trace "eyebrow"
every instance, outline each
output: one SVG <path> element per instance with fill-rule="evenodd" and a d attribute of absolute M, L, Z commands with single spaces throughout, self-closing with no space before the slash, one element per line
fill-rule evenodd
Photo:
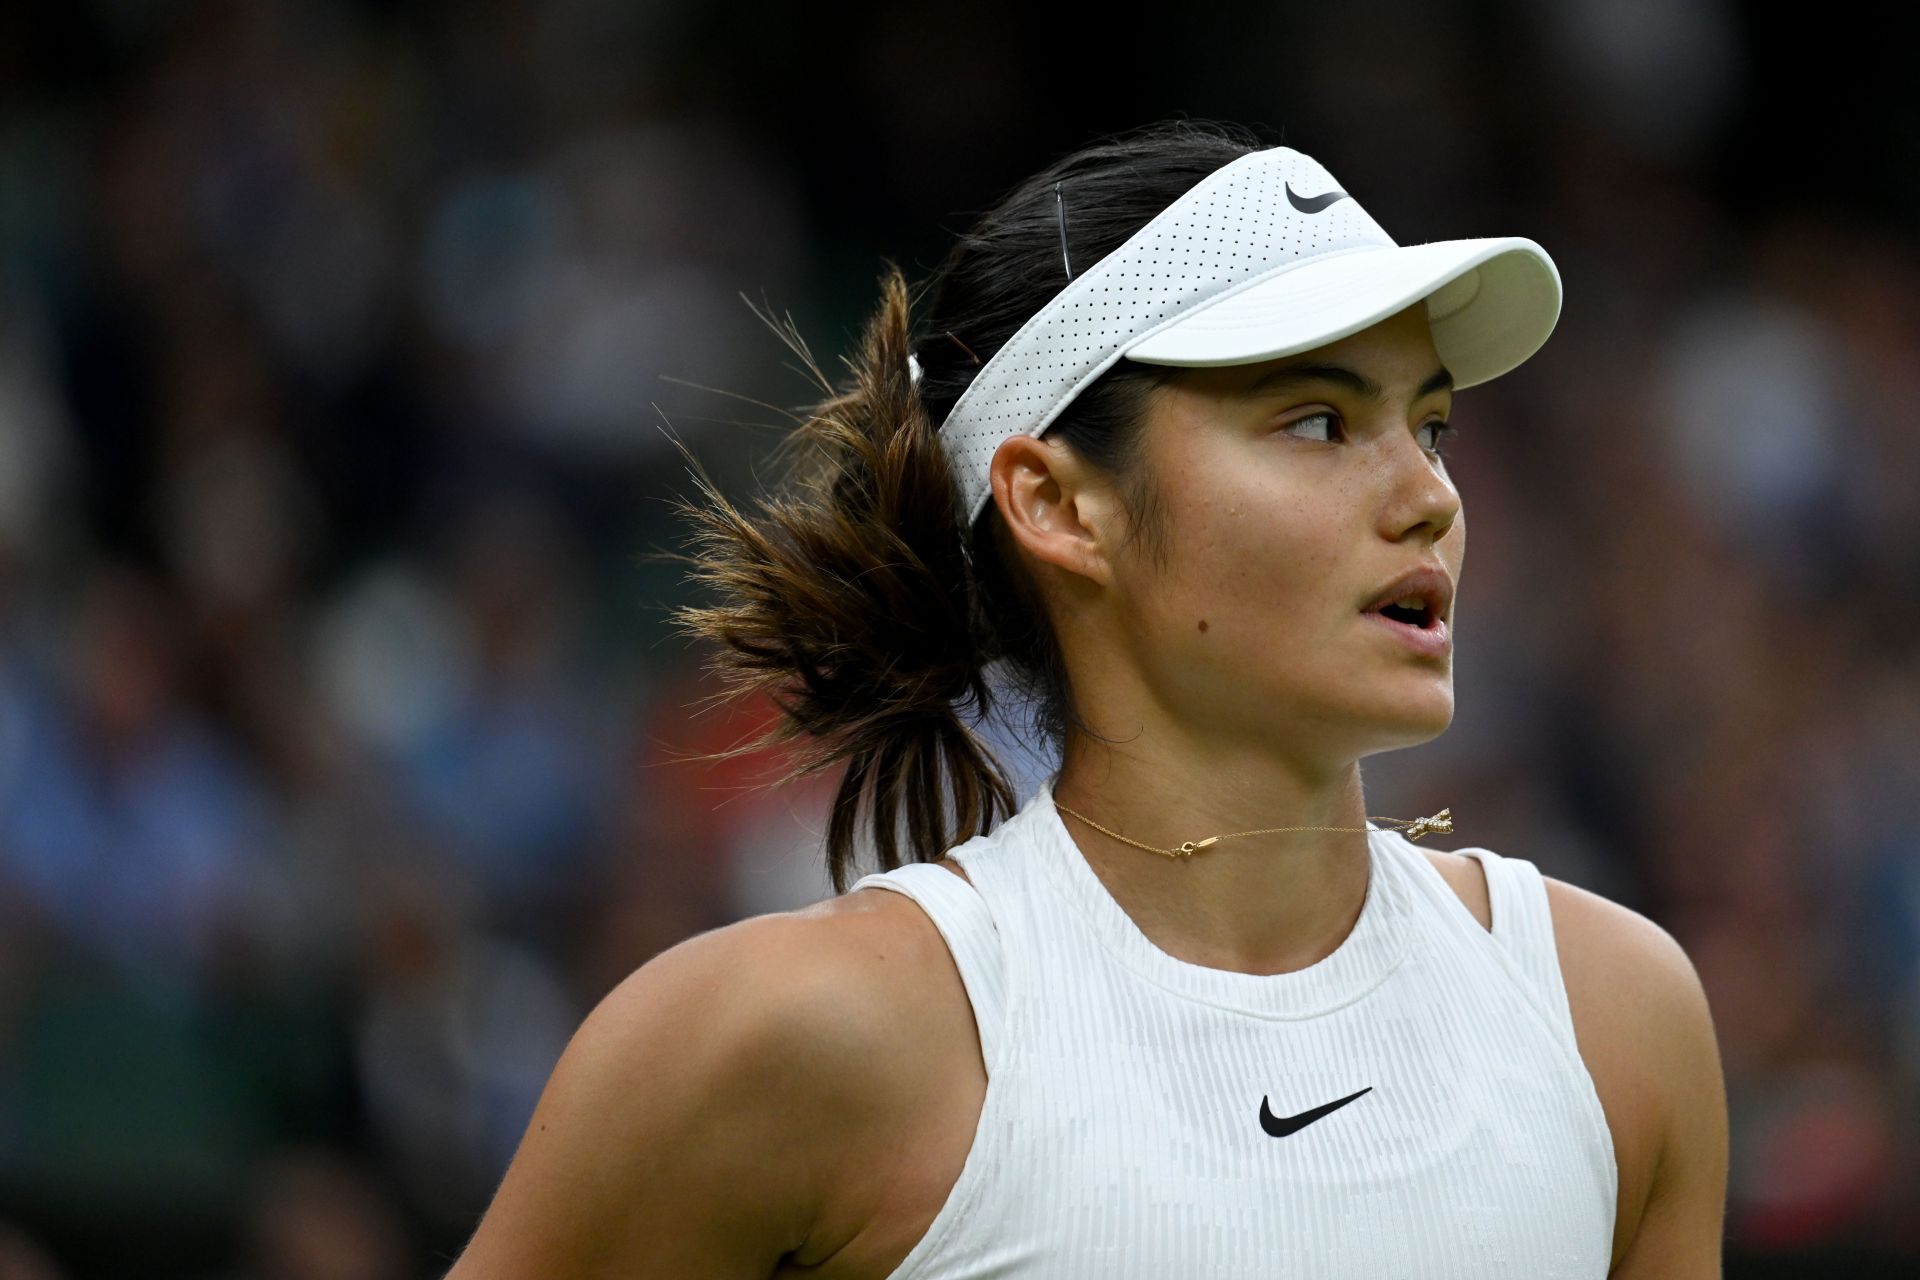
<path fill-rule="evenodd" d="M 1362 372 L 1343 365 L 1324 363 L 1308 363 L 1288 366 L 1265 373 L 1248 385 L 1243 394 L 1248 398 L 1314 382 L 1337 384 L 1376 403 L 1385 403 L 1385 392 L 1381 385 Z M 1454 377 L 1443 365 L 1429 375 L 1416 390 L 1415 399 L 1420 399 L 1439 391 L 1453 389 Z"/>

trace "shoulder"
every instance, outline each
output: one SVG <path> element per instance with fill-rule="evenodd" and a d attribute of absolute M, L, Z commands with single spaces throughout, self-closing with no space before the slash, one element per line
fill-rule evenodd
<path fill-rule="evenodd" d="M 1665 928 L 1639 912 L 1579 886 L 1543 874 L 1564 978 L 1591 994 L 1604 996 L 1603 1006 L 1613 1024 L 1654 1037 L 1642 1051 L 1677 1052 L 1692 1058 L 1714 1044 L 1710 1009 L 1698 972 L 1684 948 Z"/>
<path fill-rule="evenodd" d="M 859 1056 L 862 1062 L 911 1076 L 935 1066 L 933 1059 L 951 1056 L 955 1031 L 973 1031 L 966 989 L 941 932 L 918 903 L 906 896 L 880 887 L 840 895 L 769 920 L 767 928 L 784 930 L 793 953 L 790 961 L 805 978 L 804 1007 L 827 1006 L 819 1015 L 829 1018 L 843 1049 Z M 935 864 L 965 880 L 957 864 L 943 860 Z"/>
<path fill-rule="evenodd" d="M 1544 876 L 1562 972 L 1575 1015 L 1581 1053 L 1610 1104 L 1632 1126 L 1627 1133 L 1615 1124 L 1624 1182 L 1630 1161 L 1638 1167 L 1639 1203 L 1620 1205 L 1620 1215 L 1636 1214 L 1617 1275 L 1717 1275 L 1728 1164 L 1728 1121 L 1724 1077 L 1710 1007 L 1696 968 L 1681 944 L 1662 926 L 1631 908 L 1550 876 Z"/>
<path fill-rule="evenodd" d="M 1443 878 L 1483 929 L 1491 930 L 1490 894 L 1485 875 L 1477 859 L 1450 851 L 1416 846 L 1417 850 Z"/>
<path fill-rule="evenodd" d="M 902 896 L 879 890 L 848 894 L 796 911 L 756 916 L 693 936 L 658 954 L 611 989 L 584 1018 L 556 1064 L 504 1178 L 453 1277 L 514 1274 L 585 1275 L 606 1258 L 630 1259 L 642 1273 L 766 1274 L 779 1258 L 810 1253 L 848 1186 L 870 1177 L 874 1151 L 893 1127 L 900 1097 L 935 1050 L 915 1034 L 930 987 L 938 990 L 937 933 Z M 683 1223 L 683 1231 L 662 1234 L 662 1222 Z"/>
<path fill-rule="evenodd" d="M 818 1198 L 807 1238 L 792 1258 L 798 1265 L 819 1265 L 860 1239 L 873 1243 L 928 1204 L 939 1204 L 971 1142 L 987 1082 L 982 1049 L 967 990 L 939 929 L 913 899 L 885 888 L 849 892 L 789 914 L 783 927 L 795 932 L 800 950 L 791 961 L 809 974 L 797 1003 L 802 1023 L 825 1042 L 814 1041 L 811 1092 L 835 1120 L 815 1160 L 821 1172 Z M 965 880 L 958 866 L 944 860 L 937 864 Z"/>
<path fill-rule="evenodd" d="M 663 1025 L 675 1026 L 728 1066 L 722 1076 L 749 1090 L 768 1086 L 784 1096 L 782 1114 L 803 1102 L 813 1123 L 803 1135 L 792 1132 L 791 1117 L 781 1122 L 784 1137 L 814 1139 L 810 1164 L 821 1169 L 839 1162 L 896 1095 L 915 1096 L 945 1048 L 933 1034 L 948 1004 L 967 1014 L 965 991 L 938 929 L 912 899 L 881 888 L 844 893 L 798 909 L 752 917 L 692 938 L 663 954 L 626 980 L 596 1015 L 611 1041 L 653 1034 Z"/>
<path fill-rule="evenodd" d="M 821 1102 L 839 1100 L 845 1124 L 859 1119 L 849 1112 L 870 1107 L 883 1080 L 911 1079 L 929 1042 L 923 1033 L 943 995 L 952 994 L 965 1009 L 965 991 L 942 936 L 924 911 L 910 897 L 884 889 L 871 888 L 838 895 L 794 910 L 753 917 L 687 941 L 683 966 L 710 975 L 731 1011 L 731 1042 L 749 1059 L 778 1061 L 783 1070 L 802 1070 Z"/>

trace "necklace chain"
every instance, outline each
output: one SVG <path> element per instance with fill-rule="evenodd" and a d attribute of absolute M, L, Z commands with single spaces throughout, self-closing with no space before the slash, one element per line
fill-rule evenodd
<path fill-rule="evenodd" d="M 1209 837 L 1199 841 L 1187 841 L 1171 849 L 1157 848 L 1128 838 L 1110 830 L 1055 800 L 1055 808 L 1077 818 L 1113 838 L 1142 849 L 1176 858 L 1189 858 L 1196 852 L 1220 841 L 1249 835 L 1293 831 L 1364 831 L 1368 828 L 1354 828 L 1315 826 L 1278 827 Z M 1369 819 L 1404 827 L 1401 834 L 1414 841 L 1431 832 L 1451 833 L 1452 829 L 1451 808 L 1444 808 L 1434 815 L 1414 820 L 1403 820 L 1380 817 Z"/>

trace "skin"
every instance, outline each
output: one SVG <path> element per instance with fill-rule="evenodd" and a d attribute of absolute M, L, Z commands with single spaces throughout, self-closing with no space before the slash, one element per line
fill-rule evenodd
<path fill-rule="evenodd" d="M 1437 737 L 1453 717 L 1451 658 L 1421 658 L 1359 613 L 1382 586 L 1418 562 L 1438 563 L 1458 581 L 1465 535 L 1459 495 L 1432 447 L 1451 394 L 1413 394 L 1439 362 L 1419 305 L 1347 339 L 1283 361 L 1195 372 L 1148 405 L 1148 460 L 1172 518 L 1164 564 L 1127 540 L 1126 514 L 1107 481 L 1056 443 L 1019 436 L 1002 444 L 991 463 L 994 495 L 1047 600 L 1086 719 L 1117 743 L 1073 742 L 1056 792 L 1061 802 L 1149 845 L 1276 825 L 1364 826 L 1359 759 Z M 937 928 L 909 898 L 876 888 L 738 922 L 688 939 L 642 966 L 593 1010 L 557 1064 L 501 1186 L 447 1280 L 704 1276 L 878 1280 L 893 1273 L 946 1203 L 974 1140 L 989 1081 L 965 988 Z M 1605 1111 L 1620 1171 L 1612 1280 L 1699 1280 L 1718 1275 L 1728 1156 L 1725 1088 L 1706 999 L 1686 953 L 1658 924 L 1586 890 L 1545 878 L 1577 1042 Z M 1298 970 L 1329 955 L 1350 932 L 1365 898 L 1365 832 L 1295 832 L 1225 841 L 1189 862 L 1150 855 L 1067 818 L 1068 830 L 1108 889 L 1157 946 L 1193 963 L 1257 974 Z M 1249 400 L 1246 384 L 1277 367 L 1309 361 L 1346 363 L 1382 384 L 1379 403 L 1330 384 Z M 1485 882 L 1472 858 L 1421 849 L 1483 929 L 1494 927 Z"/>
<path fill-rule="evenodd" d="M 1460 495 L 1434 447 L 1452 392 L 1415 393 L 1440 364 L 1421 302 L 1348 338 L 1281 360 L 1194 370 L 1155 392 L 1147 410 L 1147 461 L 1170 517 L 1165 563 L 1126 547 L 1127 514 L 1114 483 L 1059 442 L 1018 435 L 1000 445 L 990 465 L 994 495 L 1047 603 L 1085 719 L 1114 743 L 1074 736 L 1055 792 L 1061 803 L 1130 838 L 1163 848 L 1206 836 L 1280 826 L 1365 827 L 1360 758 L 1437 738 L 1454 716 L 1452 657 L 1419 655 L 1361 611 L 1399 573 L 1435 563 L 1458 582 L 1467 533 Z M 1242 836 L 1186 861 L 1147 854 L 1067 816 L 1068 829 L 1109 891 L 1161 950 L 1199 965 L 1262 974 L 1296 970 L 1325 957 L 1353 928 L 1366 894 L 1365 830 Z M 1374 378 L 1385 392 L 1378 404 L 1332 382 L 1251 394 L 1256 378 L 1305 362 L 1345 364 Z"/>

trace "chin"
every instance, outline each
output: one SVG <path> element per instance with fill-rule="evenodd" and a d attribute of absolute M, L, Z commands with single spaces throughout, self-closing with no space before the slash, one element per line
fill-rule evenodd
<path fill-rule="evenodd" d="M 1450 679 L 1444 688 L 1430 688 L 1424 693 L 1393 699 L 1391 694 L 1384 695 L 1388 700 L 1383 704 L 1376 704 L 1374 720 L 1393 741 L 1393 745 L 1400 747 L 1418 745 L 1438 737 L 1449 728 L 1454 717 L 1455 704 Z"/>
<path fill-rule="evenodd" d="M 1384 728 L 1366 737 L 1365 744 L 1352 751 L 1353 758 L 1362 759 L 1370 756 L 1412 749 L 1426 744 L 1442 736 L 1451 721 L 1447 721 L 1421 726 L 1405 722 L 1393 728 Z"/>
<path fill-rule="evenodd" d="M 1445 699 L 1444 707 L 1437 709 L 1435 714 L 1423 717 L 1409 716 L 1409 732 L 1416 742 L 1426 742 L 1438 737 L 1449 728 L 1454 717 L 1454 705 L 1451 696 Z"/>
<path fill-rule="evenodd" d="M 1450 682 L 1436 685 L 1430 681 L 1423 687 L 1414 682 L 1403 682 L 1399 690 L 1377 686 L 1369 691 L 1365 701 L 1350 701 L 1337 705 L 1324 705 L 1298 721 L 1301 732 L 1337 755 L 1349 759 L 1419 746 L 1438 738 L 1449 728 L 1454 716 L 1454 702 Z"/>

